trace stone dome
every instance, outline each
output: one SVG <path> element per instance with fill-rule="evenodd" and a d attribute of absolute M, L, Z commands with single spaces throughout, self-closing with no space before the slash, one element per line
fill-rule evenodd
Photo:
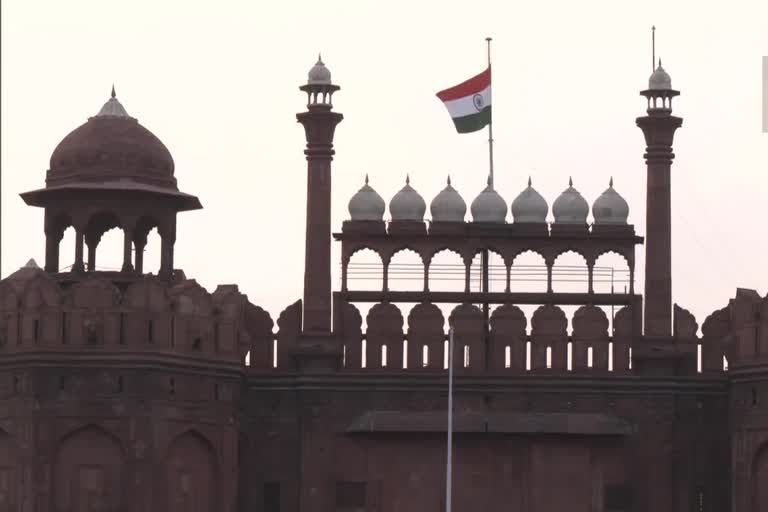
<path fill-rule="evenodd" d="M 409 176 L 407 176 L 405 186 L 399 191 L 395 195 L 391 200 L 389 206 L 392 221 L 423 221 L 424 215 L 426 211 L 426 203 L 420 194 L 410 186 Z"/>
<path fill-rule="evenodd" d="M 595 224 L 627 224 L 627 220 L 629 212 L 629 207 L 626 201 L 613 187 L 613 178 L 610 178 L 609 187 L 593 202 L 592 210 Z"/>
<path fill-rule="evenodd" d="M 569 187 L 554 201 L 552 209 L 556 224 L 586 224 L 587 216 L 589 212 L 589 206 L 587 202 L 577 190 L 573 187 L 572 180 L 569 178 Z"/>
<path fill-rule="evenodd" d="M 489 177 L 487 186 L 473 201 L 471 205 L 471 210 L 473 222 L 500 223 L 504 223 L 506 218 L 507 206 L 503 198 L 494 190 Z"/>
<path fill-rule="evenodd" d="M 173 159 L 167 148 L 158 138 L 129 115 L 116 97 L 113 88 L 111 97 L 96 115 L 67 135 L 57 146 L 52 153 L 46 181 L 47 186 L 65 185 L 74 183 L 128 181 L 169 188 L 177 189 Z"/>
<path fill-rule="evenodd" d="M 447 180 L 447 185 L 432 201 L 430 207 L 433 222 L 464 222 L 467 209 L 466 203 L 457 191 L 451 186 L 450 175 Z"/>
<path fill-rule="evenodd" d="M 382 221 L 385 210 L 385 202 L 381 196 L 369 185 L 368 175 L 366 175 L 364 186 L 349 200 L 348 208 L 352 221 Z"/>
<path fill-rule="evenodd" d="M 331 84 L 331 72 L 325 65 L 322 61 L 320 54 L 318 54 L 318 60 L 316 64 L 312 67 L 308 73 L 308 84 Z"/>
<path fill-rule="evenodd" d="M 671 82 L 671 78 L 669 74 L 664 70 L 661 64 L 661 60 L 659 58 L 659 64 L 656 70 L 652 74 L 649 78 L 649 83 L 648 90 L 672 90 Z"/>
<path fill-rule="evenodd" d="M 549 209 L 548 205 L 545 199 L 532 187 L 532 183 L 529 176 L 527 188 L 522 191 L 513 201 L 510 207 L 514 223 L 546 223 L 546 219 Z"/>

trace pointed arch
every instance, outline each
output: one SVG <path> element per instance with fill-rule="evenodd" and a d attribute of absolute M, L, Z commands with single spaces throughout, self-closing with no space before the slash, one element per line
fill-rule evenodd
<path fill-rule="evenodd" d="M 219 489 L 220 485 L 216 452 L 211 442 L 196 429 L 189 429 L 177 435 L 169 445 L 164 465 L 165 498 L 166 502 L 163 510 L 171 512 L 183 512 L 216 510 L 219 500 Z"/>
<path fill-rule="evenodd" d="M 66 434 L 57 444 L 54 472 L 54 503 L 62 510 L 118 510 L 126 505 L 124 491 L 128 486 L 126 481 L 125 453 L 122 443 L 117 437 L 99 425 L 87 424 Z"/>

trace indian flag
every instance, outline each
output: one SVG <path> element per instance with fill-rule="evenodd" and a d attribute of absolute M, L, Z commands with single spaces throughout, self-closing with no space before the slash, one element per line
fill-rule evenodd
<path fill-rule="evenodd" d="M 443 101 L 454 123 L 458 133 L 468 133 L 480 130 L 491 123 L 491 70 L 490 65 L 485 71 L 460 84 L 437 93 L 437 97 Z"/>

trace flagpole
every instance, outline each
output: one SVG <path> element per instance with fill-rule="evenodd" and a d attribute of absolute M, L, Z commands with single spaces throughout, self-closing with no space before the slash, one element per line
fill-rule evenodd
<path fill-rule="evenodd" d="M 447 427 L 447 453 L 446 476 L 446 498 L 445 502 L 446 506 L 446 512 L 451 512 L 452 508 L 452 446 L 453 424 L 453 351 L 453 340 L 454 332 L 453 327 L 449 327 L 449 334 L 448 361 L 448 398 Z"/>
<path fill-rule="evenodd" d="M 488 141 L 489 145 L 489 178 L 491 187 L 495 186 L 494 185 L 493 152 L 493 143 L 492 120 L 492 109 L 491 112 L 491 119 L 488 124 L 489 132 L 489 137 Z M 488 67 L 490 70 L 491 62 L 491 45 L 492 37 L 486 37 L 487 47 L 487 59 Z M 492 97 L 492 84 L 491 86 L 491 92 L 489 95 L 489 102 L 492 106 L 491 95 Z"/>

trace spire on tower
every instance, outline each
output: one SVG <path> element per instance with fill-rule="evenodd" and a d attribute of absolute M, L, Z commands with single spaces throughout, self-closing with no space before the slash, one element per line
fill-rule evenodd
<path fill-rule="evenodd" d="M 112 83 L 111 98 L 116 98 L 116 95 L 114 83 L 113 85 Z"/>

